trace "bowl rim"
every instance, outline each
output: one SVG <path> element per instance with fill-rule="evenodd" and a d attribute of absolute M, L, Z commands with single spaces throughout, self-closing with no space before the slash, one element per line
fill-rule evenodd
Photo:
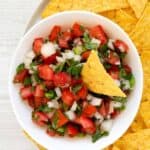
<path fill-rule="evenodd" d="M 14 104 L 12 99 L 13 99 L 11 92 L 11 87 L 12 77 L 11 79 L 14 62 L 16 61 L 16 56 L 19 51 L 19 48 L 24 40 L 34 29 L 38 27 L 45 22 L 53 18 L 58 17 L 72 13 L 73 14 L 87 14 L 89 15 L 98 17 L 105 20 L 111 24 L 119 28 L 125 35 L 128 39 L 130 43 L 135 50 L 136 50 L 135 52 L 138 57 L 137 56 L 136 62 L 137 60 L 140 66 L 140 70 L 141 84 L 141 88 L 139 89 L 140 95 L 139 99 L 136 110 L 134 114 L 130 119 L 130 120 L 126 126 L 126 128 L 117 136 L 113 139 L 102 146 L 104 149 L 107 145 L 108 146 L 113 143 L 121 137 L 127 130 L 133 121 L 138 111 L 140 104 L 142 96 L 143 90 L 143 70 L 141 61 L 136 47 L 133 42 L 128 35 L 119 25 L 114 22 L 113 22 L 109 19 L 105 17 L 100 15 L 93 12 L 82 10 L 72 10 L 70 11 L 65 11 L 54 14 L 42 20 L 41 20 L 29 29 L 22 37 L 19 42 L 13 55 L 10 63 L 11 63 L 9 70 L 8 81 L 9 98 L 10 98 L 12 109 L 13 107 L 13 111 L 17 119 L 17 121 L 22 129 L 33 139 L 39 144 L 45 147 L 45 148 L 49 148 L 44 146 L 46 146 L 47 145 L 43 145 L 43 143 L 33 135 L 30 133 L 26 127 L 25 123 L 20 119 L 19 115 L 16 110 L 15 108 L 15 104 Z"/>

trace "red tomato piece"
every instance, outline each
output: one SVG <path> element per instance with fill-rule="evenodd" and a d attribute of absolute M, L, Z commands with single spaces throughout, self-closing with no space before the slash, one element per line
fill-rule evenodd
<path fill-rule="evenodd" d="M 120 63 L 120 59 L 118 55 L 114 52 L 110 51 L 109 55 L 107 59 L 107 62 L 113 65 L 119 65 Z"/>
<path fill-rule="evenodd" d="M 91 52 L 92 51 L 87 51 L 83 52 L 81 56 L 83 61 L 86 61 L 88 58 Z"/>
<path fill-rule="evenodd" d="M 34 97 L 35 108 L 37 108 L 42 105 L 42 97 Z"/>
<path fill-rule="evenodd" d="M 75 37 L 81 37 L 82 36 L 84 32 L 81 28 L 81 25 L 77 23 L 74 23 L 72 27 L 72 31 L 73 37 L 77 38 Z"/>
<path fill-rule="evenodd" d="M 54 87 L 54 82 L 52 81 L 45 81 L 43 82 L 45 86 L 49 89 L 53 89 Z"/>
<path fill-rule="evenodd" d="M 33 49 L 36 54 L 40 54 L 41 48 L 44 42 L 44 39 L 41 37 L 37 38 L 36 38 L 33 43 Z"/>
<path fill-rule="evenodd" d="M 81 89 L 77 92 L 77 97 L 78 95 L 79 99 L 85 100 L 87 96 L 88 92 L 87 88 L 84 84 Z"/>
<path fill-rule="evenodd" d="M 54 137 L 56 134 L 57 133 L 53 130 L 49 129 L 48 128 L 46 132 L 49 136 Z"/>
<path fill-rule="evenodd" d="M 76 135 L 80 132 L 78 130 L 74 125 L 70 124 L 67 126 L 67 134 L 71 137 L 77 136 Z"/>
<path fill-rule="evenodd" d="M 83 110 L 83 115 L 88 116 L 86 117 L 91 117 L 95 114 L 97 110 L 95 106 L 89 104 L 86 106 L 85 107 Z"/>
<path fill-rule="evenodd" d="M 46 122 L 48 121 L 48 117 L 45 113 L 41 112 L 35 112 L 33 116 L 33 120 L 37 125 L 41 126 L 45 126 Z"/>
<path fill-rule="evenodd" d="M 128 75 L 129 74 L 132 72 L 132 71 L 130 67 L 130 65 L 129 67 L 126 63 L 126 65 L 123 65 L 123 67 Z"/>
<path fill-rule="evenodd" d="M 71 77 L 68 73 L 64 72 L 58 72 L 60 73 L 56 73 L 54 76 L 54 80 L 53 78 L 54 84 L 55 86 L 60 87 L 68 87 L 71 83 Z"/>
<path fill-rule="evenodd" d="M 57 40 L 58 36 L 61 31 L 61 27 L 57 25 L 56 26 L 55 25 L 51 31 L 50 36 L 49 34 L 49 39 L 50 41 L 54 41 Z"/>
<path fill-rule="evenodd" d="M 128 52 L 129 48 L 127 44 L 121 40 L 117 40 L 114 42 L 114 46 L 118 49 L 121 51 L 119 52 L 126 52 L 124 53 Z"/>
<path fill-rule="evenodd" d="M 109 110 L 110 102 L 106 100 L 104 100 L 101 105 L 99 111 L 100 114 L 104 117 L 105 117 L 109 114 Z"/>
<path fill-rule="evenodd" d="M 57 113 L 58 121 L 57 122 L 57 126 L 58 128 L 62 126 L 68 122 L 69 121 L 67 117 L 60 111 L 62 110 L 58 110 Z"/>
<path fill-rule="evenodd" d="M 47 65 L 54 64 L 57 62 L 56 57 L 58 56 L 56 52 L 55 54 L 52 54 L 51 56 L 44 58 L 43 57 L 44 64 L 49 64 Z"/>
<path fill-rule="evenodd" d="M 101 25 L 96 25 L 98 26 L 94 26 L 94 27 L 90 29 L 90 36 L 96 38 L 100 40 L 102 44 L 105 44 L 107 41 L 107 37 Z"/>
<path fill-rule="evenodd" d="M 23 70 L 17 74 L 15 75 L 14 79 L 14 83 L 19 83 L 23 82 L 25 78 L 26 78 L 28 74 L 28 70 L 26 69 Z"/>
<path fill-rule="evenodd" d="M 20 89 L 20 94 L 23 99 L 28 99 L 33 97 L 32 87 L 30 86 L 28 87 L 24 87 Z"/>
<path fill-rule="evenodd" d="M 62 38 L 66 41 L 68 42 L 68 41 L 72 40 L 72 33 L 70 31 L 66 31 L 62 34 Z"/>
<path fill-rule="evenodd" d="M 67 42 L 65 39 L 61 38 L 59 38 L 58 42 L 60 47 L 63 48 L 69 48 L 68 40 Z"/>
<path fill-rule="evenodd" d="M 113 118 L 113 119 L 117 117 L 120 113 L 120 111 L 118 110 L 114 110 L 112 114 L 111 112 L 111 118 Z"/>
<path fill-rule="evenodd" d="M 62 100 L 66 105 L 71 106 L 73 103 L 75 99 L 75 97 L 73 93 L 68 89 L 63 89 L 62 92 Z"/>
<path fill-rule="evenodd" d="M 34 96 L 37 97 L 44 97 L 44 89 L 42 85 L 36 85 L 35 91 L 34 92 Z"/>
<path fill-rule="evenodd" d="M 83 128 L 86 132 L 86 133 L 91 134 L 95 133 L 96 129 L 96 127 L 93 121 L 90 119 L 84 116 L 80 116 L 78 122 L 79 120 L 79 123 Z"/>
<path fill-rule="evenodd" d="M 35 106 L 34 97 L 30 97 L 32 98 L 28 98 L 28 103 L 30 107 L 35 108 Z"/>
<path fill-rule="evenodd" d="M 76 86 L 74 85 L 82 84 L 82 82 L 83 82 L 81 78 L 75 79 L 77 78 L 72 78 L 71 82 L 71 86 Z"/>
<path fill-rule="evenodd" d="M 113 79 L 119 79 L 119 68 L 118 67 L 113 65 L 114 66 L 110 66 L 112 67 L 108 70 L 108 72 Z"/>
<path fill-rule="evenodd" d="M 48 81 L 53 80 L 54 73 L 52 69 L 51 69 L 49 65 L 39 65 L 38 67 L 38 71 L 40 78 L 41 78 Z"/>

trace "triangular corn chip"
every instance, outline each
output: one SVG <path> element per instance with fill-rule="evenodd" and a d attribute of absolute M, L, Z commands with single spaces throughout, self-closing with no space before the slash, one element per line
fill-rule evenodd
<path fill-rule="evenodd" d="M 87 86 L 89 90 L 93 91 L 93 92 L 110 96 L 113 96 L 126 97 L 126 96 L 116 84 L 114 81 L 106 71 L 102 64 L 101 64 L 98 56 L 96 51 L 92 51 L 87 61 L 84 65 L 81 73 L 83 81 Z"/>

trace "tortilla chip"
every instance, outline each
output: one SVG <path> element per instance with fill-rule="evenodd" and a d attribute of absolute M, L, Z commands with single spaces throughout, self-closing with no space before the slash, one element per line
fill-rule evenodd
<path fill-rule="evenodd" d="M 115 146 L 121 149 L 122 150 L 149 150 L 150 148 L 150 129 L 146 129 L 139 131 L 139 132 L 127 134 L 115 143 L 114 146 Z"/>
<path fill-rule="evenodd" d="M 146 7 L 143 14 L 140 19 L 136 25 L 134 29 L 130 35 L 135 44 L 136 44 L 137 48 L 142 49 L 149 49 L 150 47 L 150 29 L 149 24 L 150 26 L 150 2 L 149 2 Z"/>
<path fill-rule="evenodd" d="M 134 12 L 137 18 L 141 18 L 140 17 L 142 14 L 148 0 L 128 0 L 129 5 L 130 5 Z"/>
<path fill-rule="evenodd" d="M 126 96 L 116 84 L 114 81 L 106 71 L 102 64 L 101 64 L 98 56 L 96 51 L 92 51 L 87 61 L 84 65 L 81 73 L 83 80 L 83 81 L 87 86 L 89 89 L 90 90 L 96 93 L 101 94 L 112 96 L 115 96 L 126 97 Z"/>
<path fill-rule="evenodd" d="M 145 124 L 147 128 L 150 128 L 150 100 L 148 101 L 142 102 L 140 110 L 141 117 L 142 117 Z"/>
<path fill-rule="evenodd" d="M 101 12 L 100 15 L 104 15 L 103 16 L 108 18 L 114 21 L 115 21 L 116 15 L 116 10 L 113 10 L 109 11 Z"/>
<path fill-rule="evenodd" d="M 123 10 L 128 14 L 134 18 L 136 18 L 135 14 L 132 8 L 130 7 L 122 9 Z"/>
<path fill-rule="evenodd" d="M 117 10 L 116 13 L 116 18 L 115 19 L 116 23 L 117 23 L 128 33 L 130 33 L 132 31 L 135 26 L 137 22 L 137 19 L 131 16 L 124 11 L 122 10 Z"/>

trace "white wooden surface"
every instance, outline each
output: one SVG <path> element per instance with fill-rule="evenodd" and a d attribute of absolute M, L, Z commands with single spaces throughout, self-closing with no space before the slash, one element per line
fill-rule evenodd
<path fill-rule="evenodd" d="M 9 71 L 10 60 L 15 50 L 16 46 L 24 32 L 25 27 L 27 22 L 34 10 L 37 6 L 39 2 L 39 0 L 0 0 L 0 150 L 37 150 L 37 148 L 26 138 L 25 137 L 19 125 L 18 124 L 13 112 L 12 109 L 9 99 L 8 91 L 7 87 L 8 69 Z"/>

